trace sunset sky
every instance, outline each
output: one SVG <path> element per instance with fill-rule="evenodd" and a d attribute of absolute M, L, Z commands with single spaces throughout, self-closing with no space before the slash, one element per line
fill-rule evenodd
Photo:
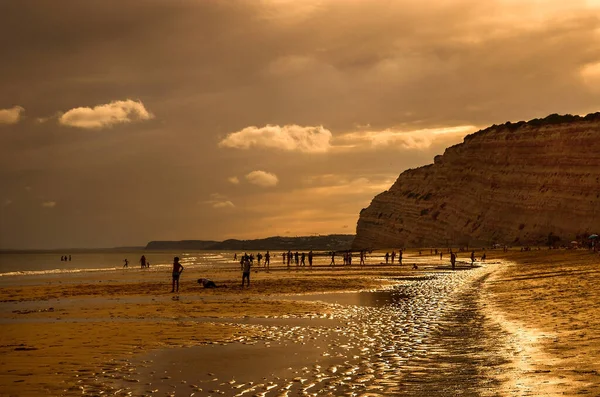
<path fill-rule="evenodd" d="M 354 232 L 359 213 L 376 194 L 388 189 L 402 171 L 432 162 L 446 147 L 461 142 L 464 135 L 498 122 L 528 120 L 554 113 L 584 114 L 600 110 L 600 1 L 504 0 L 359 1 L 355 0 L 238 0 L 38 1 L 1 1 L 0 7 L 0 248 L 106 247 L 145 244 L 150 240 L 253 238 Z"/>

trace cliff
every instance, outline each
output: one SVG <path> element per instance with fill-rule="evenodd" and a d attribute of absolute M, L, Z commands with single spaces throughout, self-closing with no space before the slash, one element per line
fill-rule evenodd
<path fill-rule="evenodd" d="M 349 249 L 351 244 L 354 239 L 354 235 L 327 235 L 323 236 L 281 237 L 271 237 L 262 239 L 248 240 L 243 240 L 231 239 L 223 241 L 210 241 L 194 240 L 172 241 L 152 241 L 147 244 L 146 249 L 151 250 L 254 250 L 331 250 L 336 251 Z"/>
<path fill-rule="evenodd" d="M 485 246 L 496 243 L 505 244 L 542 245 L 551 240 L 566 242 L 600 230 L 600 112 L 583 117 L 551 115 L 543 119 L 492 126 L 465 137 L 463 143 L 447 148 L 443 155 L 436 156 L 433 164 L 403 172 L 389 190 L 376 196 L 368 207 L 361 211 L 352 249 L 403 247 L 437 247 L 474 245 Z"/>

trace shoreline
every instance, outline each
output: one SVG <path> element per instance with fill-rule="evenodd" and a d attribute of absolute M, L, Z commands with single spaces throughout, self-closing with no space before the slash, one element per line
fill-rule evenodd
<path fill-rule="evenodd" d="M 228 321 L 220 322 L 209 319 L 296 318 L 336 318 L 337 305 L 293 298 L 295 294 L 328 293 L 339 291 L 370 291 L 386 289 L 406 278 L 415 279 L 423 276 L 449 273 L 447 269 L 437 269 L 442 262 L 411 252 L 404 263 L 419 263 L 419 270 L 411 270 L 408 265 L 398 266 L 337 267 L 317 266 L 311 271 L 279 268 L 268 273 L 261 271 L 253 274 L 252 288 L 243 290 L 235 286 L 214 290 L 204 290 L 192 281 L 201 274 L 221 283 L 239 282 L 237 269 L 210 269 L 216 273 L 207 275 L 204 269 L 184 274 L 179 301 L 172 301 L 164 288 L 170 286 L 161 274 L 145 283 L 123 281 L 111 282 L 100 277 L 87 284 L 57 284 L 3 288 L 0 292 L 0 325 L 5 342 L 0 350 L 3 356 L 1 382 L 4 395 L 50 394 L 55 395 L 81 394 L 82 379 L 91 379 L 98 384 L 119 377 L 119 370 L 101 370 L 109 361 L 133 359 L 141 353 L 176 347 L 228 343 L 259 339 L 264 331 L 262 327 Z M 535 330 L 548 334 L 559 326 L 540 314 L 531 319 L 539 299 L 553 301 L 553 285 L 545 286 L 548 292 L 539 296 L 534 294 L 538 283 L 556 279 L 547 276 L 549 266 L 567 269 L 562 277 L 591 277 L 589 283 L 600 278 L 600 272 L 593 272 L 598 260 L 581 252 L 548 252 L 544 251 L 497 253 L 488 250 L 488 263 L 502 260 L 505 264 L 484 283 L 485 304 L 496 311 L 505 313 L 505 319 L 496 319 L 501 323 L 513 322 L 513 332 L 526 324 L 530 334 Z M 600 334 L 597 320 L 592 316 L 599 313 L 597 293 L 589 288 L 590 295 L 576 299 L 591 299 L 595 304 L 588 308 L 578 329 L 559 328 L 561 345 L 544 338 L 533 344 L 537 350 L 558 358 L 548 369 L 532 357 L 520 376 L 533 384 L 567 376 L 578 380 L 576 389 L 598 392 L 593 383 L 600 379 L 592 364 L 600 358 L 600 351 L 592 346 Z M 527 275 L 529 295 L 524 295 L 518 284 L 523 281 L 523 273 Z M 582 331 L 588 335 L 572 340 L 563 336 Z M 576 359 L 565 345 L 577 349 Z M 523 316 L 523 310 L 513 309 L 528 307 L 527 316 Z M 535 372 L 538 366 L 542 372 Z"/>

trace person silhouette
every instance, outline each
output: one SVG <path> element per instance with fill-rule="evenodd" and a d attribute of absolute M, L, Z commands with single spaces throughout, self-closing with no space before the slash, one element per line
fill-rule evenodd
<path fill-rule="evenodd" d="M 184 268 L 179 262 L 180 258 L 178 257 L 174 257 L 172 275 L 172 293 L 174 292 L 178 292 L 179 288 L 179 284 L 180 276 L 184 269 Z"/>

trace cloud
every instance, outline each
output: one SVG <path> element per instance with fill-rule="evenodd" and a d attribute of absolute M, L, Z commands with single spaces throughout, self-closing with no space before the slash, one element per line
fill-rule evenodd
<path fill-rule="evenodd" d="M 234 208 L 235 206 L 231 201 L 227 200 L 227 201 L 220 202 L 216 202 L 212 204 L 213 208 Z"/>
<path fill-rule="evenodd" d="M 227 178 L 228 181 L 233 184 L 237 184 L 236 185 L 240 183 L 239 178 L 235 176 Z"/>
<path fill-rule="evenodd" d="M 55 201 L 44 201 L 46 202 L 42 202 L 41 206 L 45 208 L 54 208 L 57 204 L 57 202 Z"/>
<path fill-rule="evenodd" d="M 596 62 L 583 66 L 580 72 L 582 78 L 584 82 L 591 90 L 600 91 L 599 84 L 600 86 L 600 62 Z"/>
<path fill-rule="evenodd" d="M 469 125 L 441 128 L 422 129 L 411 131 L 399 131 L 391 129 L 387 129 L 379 131 L 372 131 L 354 132 L 341 135 L 336 141 L 340 147 L 352 148 L 369 147 L 395 146 L 410 149 L 424 150 L 429 148 L 438 141 L 442 141 L 454 140 L 458 142 L 468 134 L 476 131 L 477 127 Z"/>
<path fill-rule="evenodd" d="M 272 187 L 278 184 L 279 181 L 277 176 L 274 174 L 259 170 L 253 171 L 247 174 L 245 177 L 248 182 L 262 187 Z"/>
<path fill-rule="evenodd" d="M 219 147 L 225 147 L 241 149 L 248 149 L 252 147 L 304 152 L 309 153 L 323 153 L 329 151 L 332 135 L 330 131 L 322 126 L 276 125 L 267 125 L 263 127 L 250 126 L 236 132 L 231 133 L 219 143 Z"/>
<path fill-rule="evenodd" d="M 129 99 L 122 101 L 114 101 L 107 104 L 99 105 L 92 108 L 88 107 L 82 107 L 71 109 L 59 117 L 59 123 L 68 126 L 89 129 L 97 129 L 105 127 L 110 127 L 116 124 L 127 123 L 152 119 L 154 117 L 144 106 L 141 101 L 135 101 Z"/>
<path fill-rule="evenodd" d="M 235 208 L 235 206 L 232 201 L 228 200 L 227 197 L 218 193 L 214 193 L 210 195 L 210 200 L 207 200 L 202 202 L 203 204 L 207 204 L 211 206 L 216 209 L 231 208 Z"/>
<path fill-rule="evenodd" d="M 0 109 L 0 124 L 15 124 L 19 122 L 22 113 L 25 109 L 20 106 L 15 106 L 8 109 Z"/>

